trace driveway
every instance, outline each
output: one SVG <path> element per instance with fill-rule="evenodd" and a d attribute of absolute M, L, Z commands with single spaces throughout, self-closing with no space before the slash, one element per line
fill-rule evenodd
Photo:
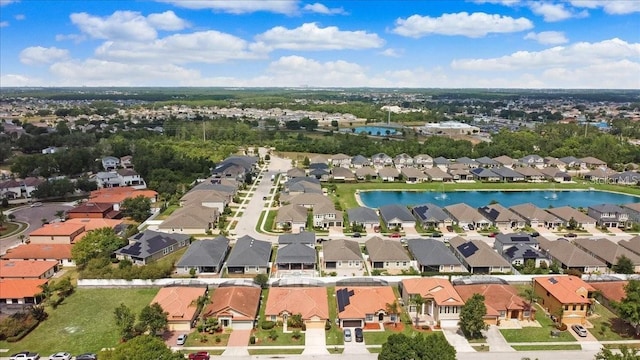
<path fill-rule="evenodd" d="M 344 342 L 344 348 L 343 355 L 346 354 L 369 354 L 369 352 L 366 347 L 364 340 L 364 338 L 362 342 L 356 342 L 355 339 L 355 328 L 349 328 L 351 331 L 352 336 L 352 340 L 349 342 Z"/>
<path fill-rule="evenodd" d="M 315 328 L 308 328 L 305 332 L 305 348 L 302 354 L 305 355 L 322 355 L 329 354 L 326 345 L 326 339 L 325 332 L 324 328 L 317 329 Z"/>
<path fill-rule="evenodd" d="M 32 208 L 28 206 L 17 208 L 5 212 L 6 215 L 13 214 L 16 221 L 27 223 L 28 225 L 27 229 L 21 233 L 5 238 L 0 239 L 0 254 L 5 254 L 8 249 L 18 246 L 22 242 L 19 237 L 21 235 L 25 235 L 25 239 L 27 239 L 29 234 L 33 231 L 41 227 L 43 223 L 43 219 L 50 221 L 56 219 L 56 212 L 69 210 L 73 207 L 70 205 L 59 203 L 45 203 L 41 206 Z"/>
<path fill-rule="evenodd" d="M 444 328 L 443 333 L 445 337 L 449 344 L 450 344 L 455 348 L 457 353 L 463 353 L 468 352 L 475 353 L 476 351 L 469 343 L 466 338 L 462 335 L 460 330 L 457 328 Z"/>
<path fill-rule="evenodd" d="M 502 352 L 515 351 L 507 342 L 499 330 L 497 326 L 491 325 L 485 333 L 486 337 L 486 341 L 489 347 L 490 351 Z"/>
<path fill-rule="evenodd" d="M 251 329 L 245 330 L 234 329 L 231 333 L 228 341 L 227 346 L 222 355 L 227 356 L 235 357 L 248 356 L 248 347 L 249 341 L 251 334 Z"/>

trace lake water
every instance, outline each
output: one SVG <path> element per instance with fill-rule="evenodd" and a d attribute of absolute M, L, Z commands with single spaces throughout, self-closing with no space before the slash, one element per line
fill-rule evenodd
<path fill-rule="evenodd" d="M 412 205 L 431 203 L 440 206 L 445 206 L 458 203 L 465 203 L 473 207 L 481 207 L 495 201 L 506 207 L 526 203 L 532 203 L 541 208 L 568 206 L 585 208 L 592 205 L 605 204 L 613 204 L 640 203 L 640 197 L 622 194 L 599 191 L 458 191 L 448 192 L 426 191 L 361 191 L 360 196 L 362 201 L 367 207 L 376 208 L 385 205 L 393 204 Z"/>
<path fill-rule="evenodd" d="M 397 130 L 393 128 L 382 127 L 372 126 L 365 126 L 361 127 L 356 127 L 355 130 L 355 134 L 359 134 L 363 132 L 371 135 L 378 136 L 386 136 L 387 134 L 387 130 L 389 135 L 393 135 L 397 133 Z"/>

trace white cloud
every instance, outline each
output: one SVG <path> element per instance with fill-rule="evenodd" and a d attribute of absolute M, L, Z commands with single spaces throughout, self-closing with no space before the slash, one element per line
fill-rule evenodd
<path fill-rule="evenodd" d="M 211 30 L 186 34 L 176 34 L 145 43 L 126 41 L 106 41 L 95 50 L 95 55 L 101 59 L 142 63 L 165 63 L 169 61 L 175 63 L 218 63 L 230 60 L 253 59 L 261 57 L 248 50 L 248 43 L 243 39 L 221 32 Z"/>
<path fill-rule="evenodd" d="M 55 35 L 55 40 L 58 41 L 63 41 L 70 40 L 76 43 L 79 43 L 86 40 L 88 38 L 84 35 L 76 34 L 59 34 Z"/>
<path fill-rule="evenodd" d="M 18 14 L 14 16 L 15 19 L 19 21 L 21 21 L 26 19 L 26 16 L 23 14 Z"/>
<path fill-rule="evenodd" d="M 568 42 L 568 40 L 563 32 L 553 31 L 546 31 L 538 33 L 533 32 L 529 32 L 523 39 L 530 40 L 534 40 L 541 44 L 548 45 L 556 45 L 563 44 Z"/>
<path fill-rule="evenodd" d="M 288 15 L 292 15 L 298 13 L 298 0 L 157 0 L 155 1 L 169 3 L 175 6 L 191 9 L 210 9 L 216 11 L 237 14 L 253 13 L 262 11 Z"/>
<path fill-rule="evenodd" d="M 338 8 L 329 8 L 323 4 L 319 3 L 316 3 L 312 4 L 308 4 L 303 7 L 303 10 L 310 12 L 328 15 L 345 14 L 346 14 L 343 8 L 342 7 Z"/>
<path fill-rule="evenodd" d="M 585 8 L 592 9 L 602 8 L 606 13 L 619 15 L 640 12 L 640 1 L 636 0 L 570 0 L 571 5 L 577 7 L 581 7 Z"/>
<path fill-rule="evenodd" d="M 512 6 L 517 4 L 521 1 L 519 0 L 474 0 L 473 2 L 480 4 L 488 3 L 493 4 L 498 4 L 508 6 Z"/>
<path fill-rule="evenodd" d="M 254 49 L 270 50 L 275 49 L 300 50 L 330 50 L 380 48 L 385 42 L 377 34 L 360 31 L 344 31 L 334 26 L 323 28 L 318 27 L 316 23 L 306 23 L 299 27 L 294 29 L 289 29 L 280 26 L 276 27 L 256 36 L 258 43 L 253 45 Z"/>
<path fill-rule="evenodd" d="M 112 15 L 105 17 L 94 16 L 87 13 L 74 13 L 70 15 L 71 21 L 79 28 L 81 32 L 88 35 L 93 38 L 110 40 L 119 39 L 130 41 L 148 41 L 157 38 L 157 30 L 180 30 L 188 26 L 187 22 L 177 17 L 171 10 L 160 14 L 150 14 L 147 18 L 138 12 L 128 11 L 116 11 Z"/>
<path fill-rule="evenodd" d="M 394 33 L 404 36 L 418 38 L 431 34 L 450 35 L 459 35 L 474 38 L 483 37 L 490 33 L 506 33 L 517 32 L 529 29 L 533 27 L 533 23 L 529 20 L 523 17 L 517 18 L 495 14 L 488 14 L 480 12 L 470 14 L 466 12 L 444 14 L 437 18 L 427 16 L 413 15 L 405 19 L 400 18 L 396 20 L 396 26 L 393 30 Z"/>
<path fill-rule="evenodd" d="M 51 73 L 61 80 L 59 86 L 83 85 L 88 86 L 139 86 L 143 84 L 154 86 L 165 86 L 179 84 L 182 80 L 198 78 L 201 74 L 197 71 L 170 64 L 137 64 L 113 62 L 94 59 L 88 59 L 84 61 L 71 61 L 55 63 L 50 66 Z"/>
<path fill-rule="evenodd" d="M 31 78 L 23 75 L 17 74 L 7 74 L 0 76 L 0 83 L 4 87 L 13 87 L 36 86 L 44 86 L 45 84 L 39 79 Z"/>
<path fill-rule="evenodd" d="M 0 23 L 0 28 L 7 27 L 9 26 L 9 22 L 7 21 L 3 21 L 1 22 Z"/>
<path fill-rule="evenodd" d="M 19 55 L 20 60 L 23 64 L 30 65 L 39 65 L 51 63 L 61 60 L 67 59 L 69 56 L 69 52 L 65 49 L 61 49 L 54 47 L 44 48 L 46 47 L 37 46 L 35 47 L 29 47 L 22 50 Z"/>
<path fill-rule="evenodd" d="M 0 0 L 0 6 L 5 6 L 10 4 L 13 3 L 19 2 L 19 0 Z"/>
<path fill-rule="evenodd" d="M 576 68 L 582 66 L 591 66 L 625 60 L 636 61 L 640 58 L 640 43 L 628 43 L 622 40 L 615 38 L 595 43 L 581 42 L 565 47 L 559 46 L 537 52 L 519 51 L 509 55 L 497 58 L 479 59 L 468 59 L 454 60 L 451 65 L 453 69 L 473 71 L 520 71 L 530 69 L 550 69 L 556 67 Z"/>
<path fill-rule="evenodd" d="M 157 29 L 164 30 L 173 31 L 182 30 L 190 25 L 184 20 L 180 18 L 172 11 L 166 11 L 161 13 L 150 14 L 147 18 L 148 22 Z"/>
<path fill-rule="evenodd" d="M 401 57 L 404 52 L 402 49 L 400 49 L 388 48 L 379 53 L 384 56 L 393 57 Z"/>
<path fill-rule="evenodd" d="M 529 4 L 529 6 L 533 13 L 543 17 L 544 21 L 549 22 L 555 22 L 565 20 L 571 18 L 577 17 L 579 18 L 588 16 L 588 12 L 584 11 L 576 13 L 571 10 L 566 8 L 563 3 L 557 3 L 557 4 L 545 2 L 533 2 Z"/>

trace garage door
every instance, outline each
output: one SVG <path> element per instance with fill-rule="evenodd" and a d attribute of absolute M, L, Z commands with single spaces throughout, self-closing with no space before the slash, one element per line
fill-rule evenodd
<path fill-rule="evenodd" d="M 306 321 L 305 324 L 307 329 L 324 329 L 326 321 Z"/>
<path fill-rule="evenodd" d="M 190 331 L 190 325 L 187 321 L 186 323 L 182 322 L 184 323 L 169 323 L 168 325 L 168 329 L 171 331 Z"/>
<path fill-rule="evenodd" d="M 247 321 L 235 321 L 232 323 L 232 327 L 233 329 L 244 330 L 249 330 L 253 328 L 253 322 Z"/>
<path fill-rule="evenodd" d="M 447 320 L 441 320 L 441 327 L 444 328 L 457 328 L 458 326 L 458 320 L 449 319 Z"/>
<path fill-rule="evenodd" d="M 350 327 L 361 327 L 362 325 L 362 321 L 360 320 L 343 320 L 342 325 L 343 328 Z"/>

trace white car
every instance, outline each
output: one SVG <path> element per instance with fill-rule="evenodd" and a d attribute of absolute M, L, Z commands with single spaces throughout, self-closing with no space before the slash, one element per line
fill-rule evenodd
<path fill-rule="evenodd" d="M 70 353 L 66 352 L 58 352 L 49 356 L 49 360 L 71 360 L 72 357 Z"/>

